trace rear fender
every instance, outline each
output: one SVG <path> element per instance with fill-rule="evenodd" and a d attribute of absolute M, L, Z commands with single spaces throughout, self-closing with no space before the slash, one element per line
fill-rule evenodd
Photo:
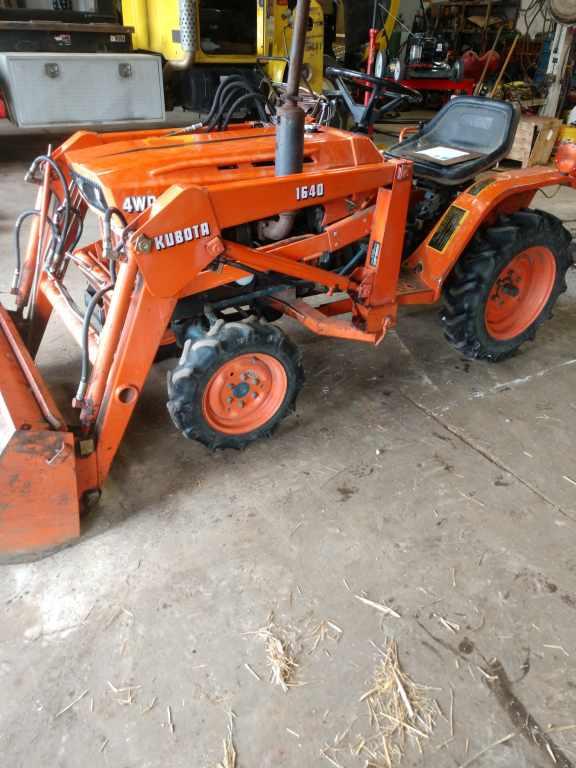
<path fill-rule="evenodd" d="M 474 183 L 456 198 L 435 227 L 425 240 L 408 259 L 408 266 L 418 273 L 422 281 L 434 292 L 429 299 L 435 302 L 440 296 L 442 287 L 451 270 L 478 230 L 493 223 L 497 216 L 506 213 L 512 213 L 521 208 L 529 206 L 537 190 L 543 187 L 557 185 L 574 186 L 575 180 L 555 169 L 540 167 L 530 169 L 490 174 Z"/>

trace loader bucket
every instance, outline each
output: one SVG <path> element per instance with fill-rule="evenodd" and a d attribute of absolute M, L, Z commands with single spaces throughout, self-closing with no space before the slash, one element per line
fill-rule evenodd
<path fill-rule="evenodd" d="M 74 435 L 69 432 L 8 312 L 0 304 L 0 562 L 49 552 L 79 536 L 80 530 Z"/>

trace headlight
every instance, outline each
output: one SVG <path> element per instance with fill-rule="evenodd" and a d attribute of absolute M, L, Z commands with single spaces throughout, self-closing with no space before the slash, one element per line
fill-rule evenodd
<path fill-rule="evenodd" d="M 73 178 L 82 196 L 90 206 L 102 212 L 106 211 L 108 207 L 104 194 L 100 186 L 96 183 L 77 174 L 73 174 Z"/>

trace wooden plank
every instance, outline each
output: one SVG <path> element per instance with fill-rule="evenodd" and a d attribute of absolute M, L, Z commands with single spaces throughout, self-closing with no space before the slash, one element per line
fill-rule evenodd
<path fill-rule="evenodd" d="M 548 163 L 559 132 L 562 125 L 561 121 L 554 118 L 535 116 L 523 116 L 519 123 L 514 142 L 507 159 L 513 160 L 521 163 L 523 168 L 538 165 L 544 165 Z"/>
<path fill-rule="evenodd" d="M 544 165 L 548 163 L 561 127 L 563 122 L 559 119 L 551 118 L 539 130 L 529 158 L 529 166 L 540 165 Z"/>
<path fill-rule="evenodd" d="M 536 129 L 535 125 L 530 121 L 522 119 L 518 125 L 513 145 L 506 159 L 508 159 L 520 162 L 523 167 L 527 167 L 529 160 L 534 138 L 534 134 Z"/>

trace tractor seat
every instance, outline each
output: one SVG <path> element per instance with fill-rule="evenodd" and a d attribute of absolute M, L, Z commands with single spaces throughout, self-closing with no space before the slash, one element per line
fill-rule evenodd
<path fill-rule="evenodd" d="M 520 114 L 512 104 L 479 97 L 461 96 L 451 100 L 427 123 L 415 134 L 410 135 L 407 139 L 389 148 L 384 154 L 388 157 L 410 159 L 414 164 L 414 176 L 442 185 L 462 185 L 474 179 L 478 174 L 491 168 L 508 154 L 513 142 Z"/>

